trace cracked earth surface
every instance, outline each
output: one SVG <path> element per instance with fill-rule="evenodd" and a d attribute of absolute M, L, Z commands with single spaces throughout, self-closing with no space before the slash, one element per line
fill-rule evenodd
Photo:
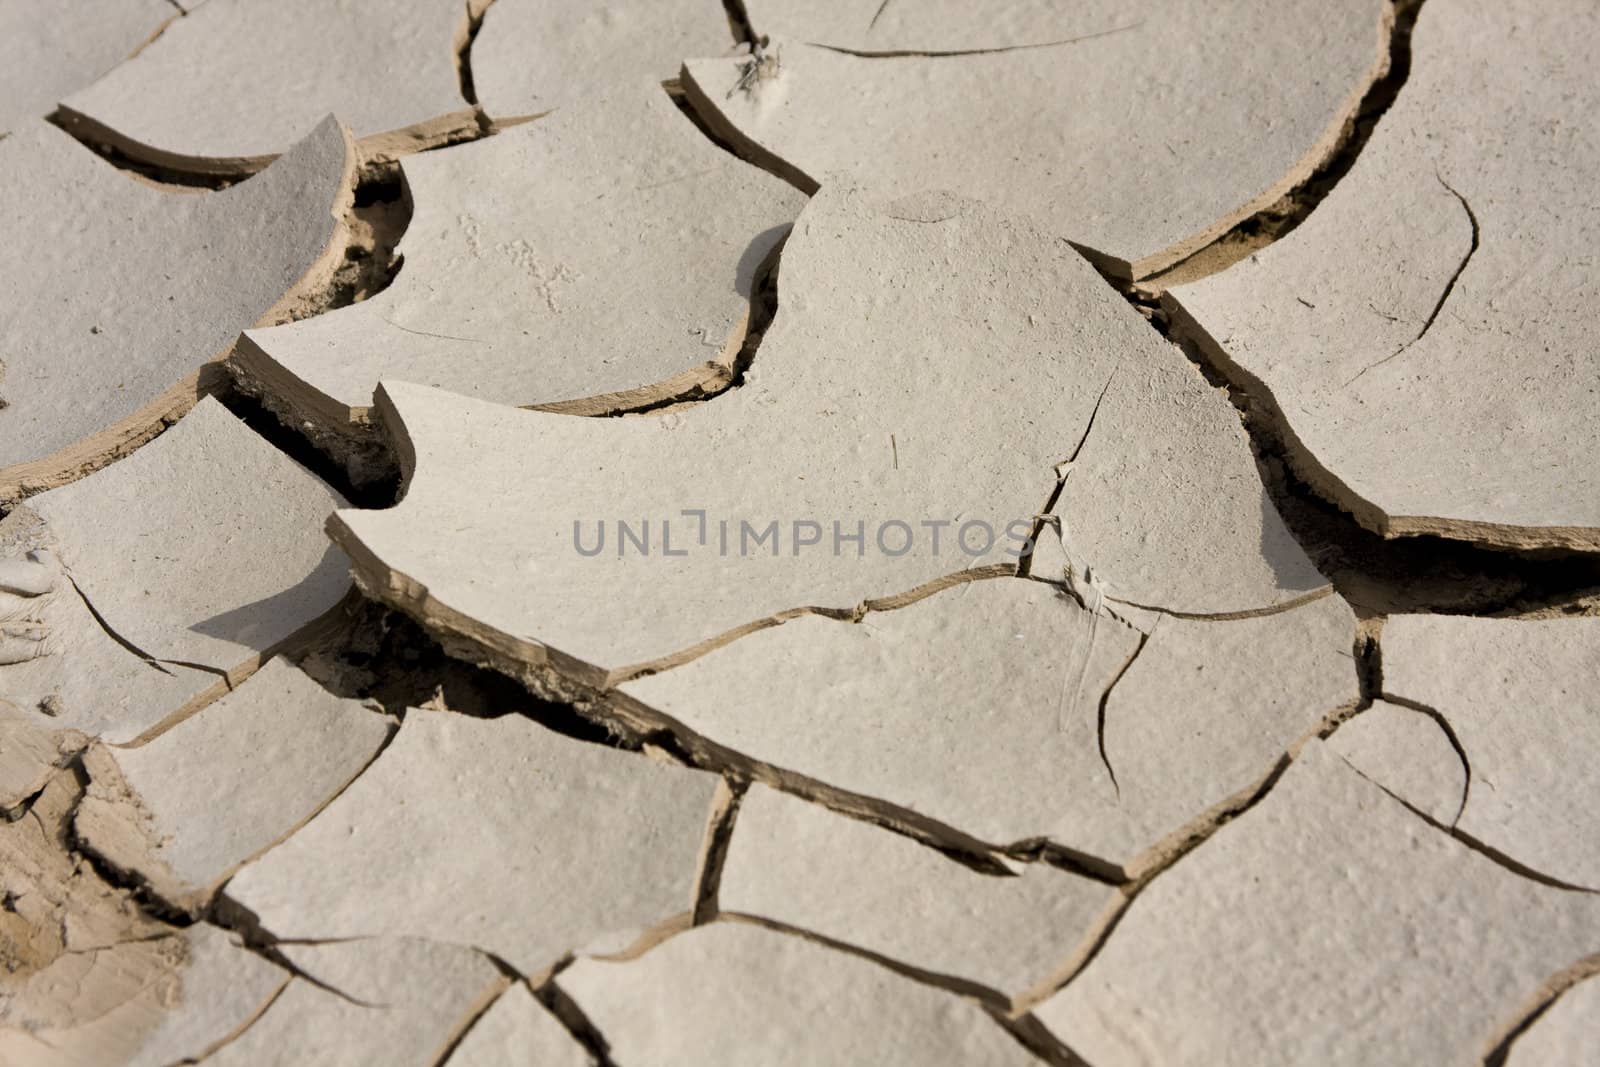
<path fill-rule="evenodd" d="M 0 476 L 0 1065 L 1003 1064 L 1594 1064 L 1600 1043 L 1600 829 L 1588 785 L 1600 753 L 1600 506 L 1596 502 L 1596 80 L 1600 17 L 1584 0 L 1341 0 L 1327 2 L 774 0 L 14 1 L 0 9 Z"/>

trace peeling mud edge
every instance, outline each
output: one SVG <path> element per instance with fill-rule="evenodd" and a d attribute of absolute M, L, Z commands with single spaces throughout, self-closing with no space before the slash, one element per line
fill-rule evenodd
<path fill-rule="evenodd" d="M 268 432 L 259 424 L 255 429 L 312 469 L 334 467 L 340 475 L 329 484 L 348 486 L 347 499 L 376 500 L 379 507 L 387 507 L 396 500 L 402 471 L 368 409 L 351 409 L 308 387 L 278 364 L 248 334 L 242 334 L 225 365 L 236 391 L 273 420 L 279 432 Z M 319 458 L 314 464 L 305 462 L 307 448 Z"/>
<path fill-rule="evenodd" d="M 686 64 L 680 70 L 676 83 L 692 121 L 711 141 L 746 162 L 770 173 L 788 183 L 807 196 L 814 196 L 821 184 L 801 170 L 747 137 L 725 117 L 703 88 L 693 78 Z"/>
<path fill-rule="evenodd" d="M 570 707 L 579 717 L 606 730 L 622 748 L 640 749 L 651 745 L 682 764 L 724 776 L 736 790 L 756 781 L 911 838 L 980 873 L 1006 877 L 1013 875 L 1000 857 L 1044 860 L 1109 885 L 1122 882 L 1122 870 L 1095 858 L 1056 849 L 1043 856 L 1035 846 L 993 846 L 958 829 L 888 802 L 843 790 L 744 755 L 704 737 L 673 718 L 646 707 L 612 687 L 627 679 L 609 679 L 549 648 L 493 632 L 434 600 L 424 586 L 383 567 L 341 526 L 336 515 L 329 519 L 330 535 L 353 556 L 355 583 L 365 595 L 418 622 L 449 656 L 508 677 L 545 702 Z M 809 613 L 802 609 L 779 620 L 765 620 L 726 640 Z M 933 589 L 892 599 L 908 603 L 938 591 Z M 1003 576 L 968 574 L 961 581 Z"/>
<path fill-rule="evenodd" d="M 281 151 L 248 156 L 199 157 L 164 150 L 124 135 L 89 116 L 62 104 L 47 119 L 113 165 L 160 185 L 221 189 L 251 177 L 279 158 Z M 493 128 L 479 108 L 468 107 L 403 127 L 361 137 L 356 144 L 363 170 L 391 163 L 407 155 L 477 139 L 490 133 Z"/>
<path fill-rule="evenodd" d="M 1377 22 L 1374 60 L 1318 139 L 1280 179 L 1234 211 L 1175 244 L 1133 262 L 1073 241 L 1073 247 L 1119 288 L 1129 291 L 1148 279 L 1181 270 L 1186 262 L 1206 265 L 1200 277 L 1223 268 L 1293 227 L 1343 174 L 1409 72 L 1409 39 L 1421 0 L 1385 2 Z M 676 79 L 693 118 L 709 139 L 750 163 L 785 180 L 805 194 L 813 196 L 821 185 L 815 178 L 750 138 L 726 117 L 685 65 Z M 868 60 L 905 57 L 946 58 L 980 53 L 874 53 L 817 45 Z M 1022 46 L 1028 48 L 1057 47 L 1132 28 L 1130 24 L 1077 39 Z M 1272 236 L 1232 254 L 1240 235 L 1266 230 Z M 1228 255 L 1212 265 L 1207 258 L 1218 248 L 1229 249 Z M 749 45 L 763 39 L 751 32 L 746 21 Z"/>
<path fill-rule="evenodd" d="M 9 508 L 29 496 L 73 482 L 137 450 L 176 422 L 206 396 L 225 396 L 227 377 L 225 366 L 235 348 L 231 343 L 200 363 L 199 367 L 132 414 L 54 454 L 0 471 L 0 507 Z M 334 225 L 325 247 L 281 297 L 256 320 L 256 327 L 277 324 L 322 312 L 342 292 L 352 270 L 349 264 L 363 260 L 363 256 L 351 254 L 363 225 L 357 192 L 355 149 L 348 130 L 341 128 L 346 146 L 339 189 L 330 207 Z"/>
<path fill-rule="evenodd" d="M 1560 616 L 1600 613 L 1600 556 L 1563 549 L 1510 550 L 1429 534 L 1389 536 L 1374 531 L 1302 477 L 1283 437 L 1281 417 L 1250 388 L 1253 380 L 1215 347 L 1194 337 L 1180 311 L 1170 323 L 1158 307 L 1149 322 L 1192 363 L 1212 386 L 1225 391 L 1240 416 L 1265 488 L 1275 508 L 1302 549 L 1360 617 L 1370 619 L 1398 613 L 1425 612 L 1495 616 Z"/>
<path fill-rule="evenodd" d="M 1234 361 L 1222 346 L 1168 293 L 1160 300 L 1174 341 L 1193 359 L 1241 393 L 1253 442 L 1265 439 L 1266 451 L 1281 454 L 1294 472 L 1314 494 L 1355 519 L 1360 526 L 1386 540 L 1420 537 L 1469 542 L 1461 547 L 1500 550 L 1536 561 L 1600 553 L 1600 530 L 1578 527 L 1523 527 L 1421 516 L 1389 516 L 1356 494 L 1344 482 L 1322 465 L 1302 442 L 1266 384 Z M 1600 578 L 1600 559 L 1586 559 Z"/>
<path fill-rule="evenodd" d="M 95 434 L 48 456 L 0 470 L 0 508 L 9 509 L 29 497 L 71 483 L 97 471 L 132 453 L 176 423 L 203 398 L 222 394 L 227 389 L 227 377 L 219 357 L 208 362 L 137 411 Z"/>
<path fill-rule="evenodd" d="M 1196 281 L 1221 271 L 1293 232 L 1355 164 L 1375 129 L 1409 78 L 1411 63 L 1411 37 L 1424 0 L 1392 0 L 1386 57 L 1382 66 L 1339 131 L 1333 147 L 1314 168 L 1311 174 L 1266 205 L 1258 204 L 1251 215 L 1231 225 L 1227 231 L 1168 266 L 1134 281 L 1108 279 L 1135 301 L 1154 301 L 1168 288 Z"/>
<path fill-rule="evenodd" d="M 405 463 L 391 443 L 403 439 L 403 425 L 379 391 L 373 406 L 352 408 L 307 384 L 286 369 L 246 333 L 241 335 L 225 364 L 238 390 L 274 416 L 285 432 L 303 438 L 315 452 L 340 469 L 356 497 L 380 498 L 383 502 L 370 506 L 387 507 L 396 500 L 394 487 L 405 480 Z M 729 336 L 719 356 L 663 381 L 612 393 L 526 406 L 522 409 L 583 417 L 616 417 L 649 414 L 683 404 L 701 403 L 742 385 L 778 308 L 778 280 L 787 234 L 772 247 L 755 270 L 749 310 Z M 403 257 L 394 257 L 386 272 L 368 289 L 357 289 L 347 297 L 335 295 L 321 311 L 332 310 L 364 300 L 387 287 L 403 267 Z M 392 225 L 387 233 L 379 229 L 374 250 L 365 257 L 378 264 L 397 247 L 400 235 Z M 404 187 L 405 221 L 398 230 L 410 222 L 410 192 Z"/>

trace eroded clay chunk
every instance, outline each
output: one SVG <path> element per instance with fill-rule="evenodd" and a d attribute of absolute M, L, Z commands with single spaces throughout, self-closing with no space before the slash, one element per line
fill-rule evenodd
<path fill-rule="evenodd" d="M 517 669 L 549 666 L 596 685 L 674 661 L 803 608 L 849 613 L 862 604 L 900 603 L 970 570 L 1014 571 L 1033 522 L 1102 404 L 1136 403 L 1140 388 L 1156 389 L 1171 418 L 1144 428 L 1157 437 L 1111 443 L 1135 477 L 1099 480 L 1073 507 L 1132 517 L 1151 554 L 1139 574 L 1210 553 L 1240 563 L 1234 580 L 1191 595 L 1192 580 L 1175 572 L 1143 595 L 1175 610 L 1259 610 L 1299 601 L 1327 584 L 1288 537 L 1255 474 L 1246 439 L 1223 398 L 1065 243 L 973 203 L 936 193 L 882 207 L 862 192 L 832 186 L 807 204 L 783 253 L 779 311 L 742 386 L 703 405 L 636 418 L 597 420 L 514 410 L 411 385 L 385 383 L 378 399 L 410 476 L 404 501 L 392 510 L 340 512 L 329 531 L 350 550 L 365 588 Z M 1118 569 L 1138 554 L 1122 547 L 1105 578 L 1121 589 Z"/>
<path fill-rule="evenodd" d="M 0 311 L 0 328 L 7 340 L 0 377 L 0 501 L 63 484 L 133 448 L 193 404 L 198 393 L 217 384 L 215 360 L 224 355 L 241 328 L 284 320 L 300 295 L 322 288 L 345 248 L 341 215 L 350 197 L 355 154 L 345 131 L 329 117 L 262 175 L 221 192 L 199 193 L 163 191 L 119 172 L 55 127 L 35 121 L 0 141 L 0 277 L 11 296 Z"/>
<path fill-rule="evenodd" d="M 686 55 L 715 55 L 730 50 L 734 42 L 727 13 L 719 0 L 613 0 L 601 5 L 564 3 L 559 0 L 497 0 L 488 7 L 470 53 L 476 95 L 488 114 L 498 120 L 541 113 L 605 95 L 620 84 L 629 84 L 647 78 L 658 84 L 676 76 Z"/>
<path fill-rule="evenodd" d="M 1350 652 L 1355 620 L 1342 600 L 1331 596 L 1277 615 L 1230 621 L 1160 619 L 1148 637 L 1112 617 L 1085 612 L 1074 599 L 1043 583 L 1006 578 L 972 582 L 893 611 L 869 613 L 860 625 L 807 616 L 746 637 L 689 664 L 623 684 L 617 707 L 648 724 L 664 717 L 750 759 L 892 807 L 887 817 L 914 828 L 932 818 L 936 837 L 953 829 L 998 847 L 1042 839 L 1120 875 L 1134 875 L 1163 851 L 1157 846 L 1190 822 L 1253 791 L 1290 746 L 1330 712 L 1360 696 Z"/>
<path fill-rule="evenodd" d="M 1587 129 L 1600 99 L 1588 43 L 1600 29 L 1600 10 L 1580 0 L 1526 6 L 1471 0 L 1423 9 L 1415 28 L 1410 77 L 1350 171 L 1297 231 L 1220 275 L 1170 291 L 1166 299 L 1176 321 L 1275 411 L 1301 475 L 1370 528 L 1388 536 L 1429 533 L 1515 547 L 1600 547 L 1600 429 L 1591 392 L 1574 386 L 1600 373 L 1591 320 L 1600 280 L 1592 265 L 1600 221 L 1590 209 L 1597 148 L 1583 138 L 1563 139 L 1549 131 Z"/>
<path fill-rule="evenodd" d="M 1600 897 L 1548 887 L 1518 875 L 1433 828 L 1350 768 L 1322 742 L 1312 741 L 1267 797 L 1155 880 L 1139 895 L 1088 969 L 1035 1012 L 1050 1029 L 1095 1065 L 1226 1062 L 1243 1064 L 1413 1062 L 1480 1063 L 1498 1019 L 1559 970 L 1600 948 Z"/>
<path fill-rule="evenodd" d="M 47 115 L 64 95 L 86 86 L 130 55 L 180 13 L 168 0 L 130 0 L 108 3 L 103 0 L 10 0 L 0 7 L 0 136 L 27 124 L 27 120 Z"/>
<path fill-rule="evenodd" d="M 445 1063 L 445 1067 L 591 1067 L 593 1060 L 553 1014 L 539 1003 L 524 982 L 516 982 L 506 989 L 484 1014 L 475 1021 Z"/>
<path fill-rule="evenodd" d="M 289 980 L 289 973 L 262 957 L 241 947 L 226 932 L 203 923 L 155 939 L 126 942 L 80 956 L 64 956 L 49 970 L 33 978 L 0 1014 L 0 1061 L 35 1067 L 163 1067 L 174 1063 L 198 1061 L 252 1023 Z"/>
<path fill-rule="evenodd" d="M 636 960 L 616 963 L 579 958 L 557 981 L 605 1038 L 617 1062 L 689 1067 L 759 1063 L 776 1067 L 792 1065 L 891 1063 L 1034 1064 L 1036 1060 L 970 1001 L 908 979 L 871 962 L 795 937 L 743 922 L 719 922 L 680 934 Z"/>
<path fill-rule="evenodd" d="M 52 729 L 49 717 L 40 715 L 37 709 L 24 710 L 6 701 L 0 701 L 0 812 L 10 812 L 39 791 L 54 774 L 88 743 L 88 739 L 76 731 Z"/>
<path fill-rule="evenodd" d="M 57 772 L 16 821 L 0 821 L 0 972 L 0 1062 L 45 1067 L 105 1067 L 128 1064 L 154 1067 L 201 1055 L 246 1024 L 287 978 L 281 970 L 232 943 L 221 931 L 200 924 L 183 931 L 148 916 L 129 891 L 111 884 L 75 848 L 70 821 L 84 793 L 73 768 Z"/>
<path fill-rule="evenodd" d="M 508 980 L 488 958 L 473 949 L 406 938 L 378 938 L 312 945 L 279 945 L 279 951 L 307 977 L 297 977 L 259 1020 L 205 1061 L 210 1067 L 301 1067 L 306 1064 L 353 1067 L 380 1063 L 397 1067 L 433 1067 L 483 1009 L 506 987 Z"/>
<path fill-rule="evenodd" d="M 750 154 L 809 189 L 833 172 L 843 172 L 886 194 L 943 186 L 1041 220 L 1047 231 L 1070 240 L 1119 277 L 1144 277 L 1190 254 L 1303 181 L 1331 154 L 1369 85 L 1386 69 L 1391 15 L 1386 0 L 1328 4 L 1297 0 L 1212 7 L 1163 2 L 1143 18 L 1119 5 L 1059 5 L 1057 19 L 1079 22 L 1090 39 L 1058 46 L 964 56 L 867 58 L 776 36 L 759 57 L 689 60 L 683 71 L 691 103 L 710 125 Z M 895 17 L 933 27 L 948 16 L 907 2 Z M 1005 27 L 977 4 L 959 20 Z M 808 5 L 789 17 L 808 23 L 813 17 Z M 1034 20 L 1026 9 L 1012 14 L 1017 26 Z"/>
<path fill-rule="evenodd" d="M 653 926 L 692 910 L 699 857 L 718 778 L 558 735 L 518 715 L 483 721 L 449 713 L 411 710 L 395 741 L 371 767 L 306 827 L 234 876 L 225 894 L 252 911 L 279 938 L 302 939 L 404 935 L 478 946 L 507 960 L 526 974 L 536 974 L 576 948 L 621 950 Z"/>
<path fill-rule="evenodd" d="M 370 427 L 370 403 L 379 378 L 400 379 L 517 406 L 543 405 L 587 415 L 720 390 L 732 379 L 759 267 L 787 233 L 805 198 L 778 179 L 743 164 L 707 141 L 654 83 L 630 83 L 608 100 L 578 103 L 538 123 L 516 127 L 484 141 L 409 159 L 403 165 L 416 208 L 399 250 L 405 264 L 391 286 L 372 298 L 327 315 L 247 334 L 236 361 L 242 378 L 336 433 Z"/>
<path fill-rule="evenodd" d="M 1401 615 L 1387 621 L 1382 636 L 1385 692 L 1434 709 L 1453 732 L 1469 768 L 1455 828 L 1536 872 L 1565 883 L 1600 890 L 1600 814 L 1591 802 L 1586 770 L 1600 764 L 1600 699 L 1593 682 L 1600 673 L 1600 620 L 1585 618 L 1538 620 L 1492 619 L 1436 615 Z M 1390 774 L 1372 773 L 1378 782 L 1419 807 L 1426 807 L 1428 791 L 1408 780 L 1403 767 Z"/>
<path fill-rule="evenodd" d="M 721 876 L 719 908 L 802 928 L 935 974 L 976 983 L 1011 998 L 1030 988 L 1070 955 L 1112 896 L 1105 884 L 1038 863 L 1018 864 L 1012 877 L 979 873 L 918 842 L 757 784 L 742 799 Z"/>
<path fill-rule="evenodd" d="M 332 610 L 349 588 L 344 559 L 319 530 L 327 513 L 344 502 L 339 495 L 209 397 L 160 437 L 120 462 L 73 484 L 37 496 L 0 521 L 0 554 L 14 561 L 33 554 L 52 570 L 50 591 L 30 598 L 0 592 L 8 635 L 19 630 L 32 648 L 0 664 L 0 697 L 37 716 L 51 729 L 71 729 L 115 743 L 127 743 L 221 695 L 250 675 L 277 648 Z"/>
<path fill-rule="evenodd" d="M 277 658 L 235 690 L 146 744 L 119 748 L 95 747 L 84 759 L 92 783 L 75 817 L 76 834 L 86 847 L 119 870 L 132 873 L 170 907 L 195 912 L 209 902 L 216 888 L 239 866 L 287 836 L 318 811 L 366 766 L 387 737 L 393 720 L 328 692 L 298 669 Z"/>
<path fill-rule="evenodd" d="M 411 3 L 365 0 L 329 4 L 313 0 L 207 0 L 132 59 L 62 102 L 63 120 L 87 136 L 107 142 L 135 158 L 186 171 L 230 174 L 254 171 L 291 147 L 303 130 L 329 111 L 339 114 L 361 142 L 364 159 L 388 158 L 478 132 L 476 109 L 463 99 L 456 58 L 469 28 L 469 9 L 483 6 L 480 0 L 421 0 Z"/>

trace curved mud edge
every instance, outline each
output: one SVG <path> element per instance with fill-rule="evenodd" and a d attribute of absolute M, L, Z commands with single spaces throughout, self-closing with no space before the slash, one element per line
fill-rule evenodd
<path fill-rule="evenodd" d="M 242 180 L 262 171 L 284 153 L 276 152 L 257 155 L 207 157 L 169 151 L 123 134 L 93 118 L 62 103 L 52 116 L 59 126 L 81 141 L 105 146 L 132 161 L 179 177 L 190 176 Z M 413 153 L 477 138 L 485 133 L 487 122 L 477 108 L 469 107 L 395 130 L 364 136 L 356 143 L 362 168 L 384 164 Z"/>
<path fill-rule="evenodd" d="M 174 423 L 206 396 L 225 394 L 229 377 L 223 367 L 236 346 L 232 344 L 203 361 L 196 369 L 135 412 L 49 456 L 0 470 L 0 505 L 9 506 L 29 496 L 73 482 L 133 452 Z M 344 144 L 344 158 L 337 192 L 328 208 L 334 224 L 322 250 L 290 288 L 256 321 L 259 327 L 290 320 L 330 286 L 352 238 L 347 219 L 354 202 L 357 167 L 356 149 L 348 129 L 340 126 Z M 226 190 L 197 195 L 229 195 Z"/>
<path fill-rule="evenodd" d="M 1192 344 L 1202 358 L 1231 383 L 1244 391 L 1270 423 L 1291 468 L 1318 496 L 1351 515 L 1360 525 L 1386 539 L 1431 535 L 1483 547 L 1512 551 L 1600 551 L 1600 529 L 1564 526 L 1528 527 L 1433 516 L 1391 515 L 1363 497 L 1320 462 L 1300 438 L 1273 393 L 1263 381 L 1233 360 L 1226 350 L 1183 306 L 1171 290 L 1161 295 L 1161 306 L 1167 316 L 1174 339 Z"/>
<path fill-rule="evenodd" d="M 1376 48 L 1373 63 L 1341 103 L 1334 117 L 1318 139 L 1296 164 L 1277 181 L 1233 212 L 1183 241 L 1131 263 L 1076 243 L 1072 245 L 1101 271 L 1123 282 L 1136 282 L 1171 268 L 1213 244 L 1248 219 L 1273 207 L 1296 189 L 1306 184 L 1337 155 L 1354 134 L 1362 106 L 1373 86 L 1387 76 L 1391 61 L 1391 41 L 1396 27 L 1396 13 L 1392 0 L 1383 4 L 1376 30 Z"/>
<path fill-rule="evenodd" d="M 50 455 L 0 470 L 0 505 L 8 508 L 31 496 L 68 484 L 95 472 L 130 454 L 175 423 L 203 398 L 224 393 L 228 384 L 219 355 L 169 388 L 145 406 L 96 433 Z"/>
<path fill-rule="evenodd" d="M 748 137 L 725 117 L 706 92 L 694 79 L 687 64 L 681 67 L 677 82 L 689 107 L 700 125 L 711 133 L 714 139 L 728 146 L 742 159 L 780 178 L 808 196 L 814 195 L 820 187 L 819 182 Z"/>

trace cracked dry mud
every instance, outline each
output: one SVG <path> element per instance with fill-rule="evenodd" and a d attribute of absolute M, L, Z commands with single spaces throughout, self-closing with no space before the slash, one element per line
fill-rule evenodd
<path fill-rule="evenodd" d="M 15 3 L 0 12 L 0 268 L 10 285 L 0 320 L 0 1066 L 231 1065 L 1056 1064 L 1593 1064 L 1600 1032 L 1600 836 L 1588 783 L 1600 754 L 1600 521 L 1595 512 L 1594 210 L 1597 15 L 1581 0 L 1094 1 L 726 0 Z"/>

